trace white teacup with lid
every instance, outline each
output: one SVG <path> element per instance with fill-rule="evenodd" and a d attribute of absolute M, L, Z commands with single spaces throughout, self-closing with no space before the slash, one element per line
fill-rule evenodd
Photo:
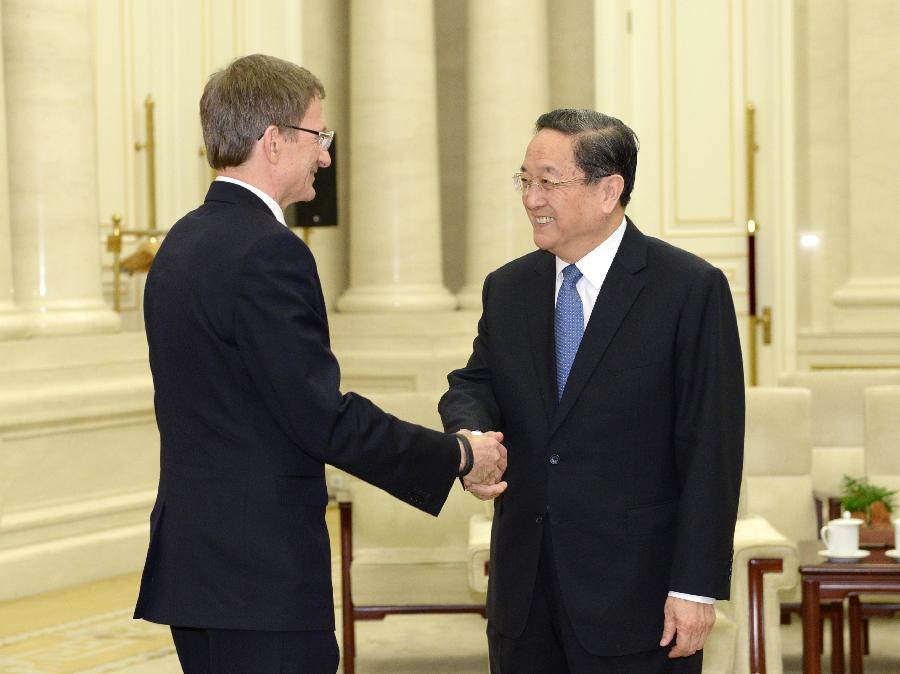
<path fill-rule="evenodd" d="M 822 527 L 820 534 L 828 549 L 828 553 L 833 556 L 853 556 L 859 552 L 859 533 L 863 520 L 852 518 L 850 511 L 844 511 L 839 519 L 830 520 L 828 524 Z"/>

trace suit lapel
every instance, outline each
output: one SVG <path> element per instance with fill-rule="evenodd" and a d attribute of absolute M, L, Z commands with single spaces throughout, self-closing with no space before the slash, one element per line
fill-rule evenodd
<path fill-rule="evenodd" d="M 528 332 L 537 381 L 547 420 L 552 419 L 556 409 L 555 371 L 553 333 L 554 319 L 555 258 L 552 254 L 542 252 L 537 257 L 533 274 L 526 280 L 521 297 L 522 307 L 527 319 Z"/>
<path fill-rule="evenodd" d="M 555 432 L 569 412 L 592 374 L 599 364 L 607 348 L 640 292 L 645 282 L 635 274 L 646 265 L 646 239 L 628 219 L 625 234 L 601 288 L 570 373 L 564 393 L 551 425 L 551 433 Z"/>

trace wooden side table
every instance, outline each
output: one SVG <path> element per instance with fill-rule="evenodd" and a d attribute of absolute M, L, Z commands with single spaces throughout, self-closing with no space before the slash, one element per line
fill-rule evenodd
<path fill-rule="evenodd" d="M 821 674 L 821 633 L 819 627 L 822 613 L 822 602 L 827 600 L 842 601 L 845 597 L 863 594 L 900 593 L 900 564 L 885 555 L 885 548 L 870 549 L 870 556 L 856 563 L 844 563 L 825 561 L 816 552 L 824 547 L 820 542 L 800 545 L 802 596 L 803 647 L 803 670 L 805 674 Z M 861 618 L 858 600 L 851 600 L 848 612 L 851 632 L 850 645 L 850 674 L 862 674 L 862 659 Z M 843 672 L 843 661 L 832 657 L 832 672 Z"/>

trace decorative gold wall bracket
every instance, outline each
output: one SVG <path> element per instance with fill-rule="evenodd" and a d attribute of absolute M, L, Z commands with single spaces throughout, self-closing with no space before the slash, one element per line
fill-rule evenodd
<path fill-rule="evenodd" d="M 145 272 L 149 270 L 160 244 L 159 239 L 165 234 L 154 229 L 122 229 L 122 216 L 113 213 L 111 220 L 112 233 L 108 235 L 106 245 L 107 251 L 113 253 L 113 306 L 115 311 L 121 312 L 121 275 L 123 271 L 132 274 L 136 272 Z M 139 238 L 147 237 L 132 254 L 123 259 L 121 257 L 123 237 L 132 236 Z"/>
<path fill-rule="evenodd" d="M 159 239 L 166 234 L 157 230 L 156 189 L 156 161 L 154 100 L 149 93 L 144 102 L 145 114 L 145 141 L 134 143 L 135 152 L 146 151 L 147 195 L 147 229 L 123 229 L 122 218 L 119 214 L 113 214 L 111 218 L 112 233 L 107 236 L 106 249 L 113 254 L 113 304 L 115 311 L 121 312 L 121 288 L 120 284 L 122 272 L 132 273 L 149 271 L 159 247 Z M 122 259 L 123 238 L 127 236 L 142 239 L 134 252 Z"/>

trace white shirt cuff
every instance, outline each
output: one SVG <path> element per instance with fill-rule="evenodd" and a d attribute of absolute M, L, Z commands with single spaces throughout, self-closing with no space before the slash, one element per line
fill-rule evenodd
<path fill-rule="evenodd" d="M 714 604 L 716 599 L 709 597 L 682 593 L 673 591 L 669 591 L 668 596 L 674 597 L 705 604 Z"/>

